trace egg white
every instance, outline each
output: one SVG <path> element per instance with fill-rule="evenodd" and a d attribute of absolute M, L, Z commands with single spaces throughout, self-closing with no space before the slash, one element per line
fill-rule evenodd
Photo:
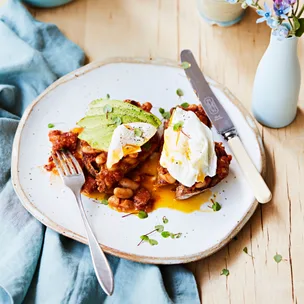
<path fill-rule="evenodd" d="M 194 112 L 190 111 L 186 111 L 180 108 L 176 108 L 171 117 L 168 128 L 164 132 L 164 144 L 160 160 L 161 166 L 167 169 L 171 176 L 173 177 L 182 184 L 188 187 L 192 186 L 197 182 L 203 182 L 206 176 L 212 177 L 216 174 L 217 160 L 213 138 L 211 130 L 206 125 L 201 122 Z M 174 125 L 176 126 L 180 125 L 182 127 L 178 130 L 174 130 Z"/>
<path fill-rule="evenodd" d="M 131 123 L 119 125 L 114 131 L 112 137 L 110 145 L 108 151 L 107 161 L 106 165 L 109 170 L 113 165 L 117 163 L 125 156 L 141 151 L 141 146 L 147 142 L 154 136 L 158 129 L 152 125 L 148 123 L 134 122 L 136 123 Z"/>

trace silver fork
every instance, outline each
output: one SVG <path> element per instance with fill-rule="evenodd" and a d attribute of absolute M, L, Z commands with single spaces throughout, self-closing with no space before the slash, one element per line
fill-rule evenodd
<path fill-rule="evenodd" d="M 57 151 L 56 153 L 52 153 L 52 156 L 59 173 L 66 187 L 68 187 L 73 193 L 76 199 L 84 224 L 86 231 L 87 237 L 92 259 L 95 272 L 97 279 L 100 285 L 107 295 L 111 295 L 113 292 L 114 284 L 113 275 L 110 267 L 106 257 L 101 248 L 93 232 L 85 214 L 85 213 L 81 197 L 81 188 L 85 182 L 85 178 L 82 170 L 76 158 L 72 155 L 70 151 L 65 152 Z"/>

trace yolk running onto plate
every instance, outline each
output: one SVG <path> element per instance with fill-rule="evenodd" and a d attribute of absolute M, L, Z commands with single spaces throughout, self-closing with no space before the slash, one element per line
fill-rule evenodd
<path fill-rule="evenodd" d="M 186 200 L 175 200 L 175 193 L 174 188 L 172 191 L 173 186 L 157 187 L 154 186 L 154 181 L 156 180 L 157 172 L 157 168 L 159 161 L 160 153 L 154 153 L 145 163 L 140 170 L 143 173 L 147 174 L 143 184 L 146 188 L 152 192 L 152 195 L 155 200 L 153 210 L 161 208 L 168 208 L 178 210 L 186 213 L 190 213 L 195 211 L 199 211 L 203 204 L 209 202 L 212 195 L 212 191 L 208 190 L 203 193 L 190 198 Z"/>
<path fill-rule="evenodd" d="M 154 204 L 152 210 L 155 210 L 161 208 L 167 208 L 181 211 L 185 213 L 190 213 L 196 211 L 202 211 L 201 206 L 205 203 L 210 202 L 210 198 L 212 198 L 212 193 L 209 189 L 203 193 L 190 198 L 186 200 L 175 200 L 175 192 L 172 185 L 161 187 L 157 187 L 153 184 L 156 180 L 157 174 L 157 168 L 159 161 L 160 153 L 154 153 L 143 165 L 139 170 L 142 174 L 146 174 L 144 181 L 141 184 L 149 190 L 150 190 L 154 199 Z M 97 200 L 101 200 L 107 198 L 106 194 L 100 193 L 93 193 L 89 194 L 82 193 L 89 197 Z"/>

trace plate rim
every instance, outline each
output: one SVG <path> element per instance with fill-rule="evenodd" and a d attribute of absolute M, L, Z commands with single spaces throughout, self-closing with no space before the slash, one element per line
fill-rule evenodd
<path fill-rule="evenodd" d="M 19 179 L 19 162 L 20 144 L 22 132 L 30 114 L 34 108 L 44 96 L 57 87 L 65 83 L 102 66 L 115 63 L 148 64 L 164 66 L 170 67 L 181 68 L 180 64 L 176 61 L 163 58 L 127 57 L 113 57 L 102 60 L 95 61 L 73 71 L 58 79 L 48 87 L 27 107 L 22 116 L 17 128 L 13 144 L 11 166 L 11 176 L 14 189 L 24 208 L 40 222 L 49 228 L 61 234 L 84 244 L 88 244 L 87 238 L 76 233 L 57 224 L 40 211 L 37 208 L 26 196 Z M 193 262 L 211 255 L 219 250 L 229 242 L 243 227 L 251 217 L 258 206 L 258 202 L 255 200 L 247 212 L 237 224 L 233 231 L 225 236 L 221 241 L 207 250 L 193 254 L 176 257 L 162 257 L 144 256 L 136 254 L 127 253 L 99 243 L 104 251 L 115 256 L 136 262 L 155 264 L 176 264 Z M 254 133 L 259 146 L 261 156 L 262 166 L 261 173 L 265 176 L 266 166 L 266 156 L 261 136 L 256 123 L 251 115 L 241 103 L 226 87 L 207 77 L 210 84 L 220 89 L 239 110 L 245 119 L 249 127 Z M 249 124 L 246 118 L 250 118 L 253 123 Z"/>

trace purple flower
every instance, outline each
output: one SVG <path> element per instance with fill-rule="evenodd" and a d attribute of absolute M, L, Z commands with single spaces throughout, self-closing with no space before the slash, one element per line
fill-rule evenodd
<path fill-rule="evenodd" d="M 257 10 L 257 14 L 263 17 L 260 17 L 262 18 L 257 19 L 256 23 L 260 23 L 266 21 L 268 25 L 270 21 L 271 23 L 271 14 L 272 14 L 271 10 L 267 4 L 267 3 L 264 4 L 265 10 Z"/>
<path fill-rule="evenodd" d="M 289 30 L 286 26 L 282 25 L 280 25 L 275 29 L 273 30 L 272 35 L 277 37 L 278 40 L 282 40 L 288 37 L 289 31 Z"/>
<path fill-rule="evenodd" d="M 296 0 L 287 0 L 287 3 L 292 6 L 296 3 Z"/>
<path fill-rule="evenodd" d="M 288 19 L 288 16 L 285 14 L 288 14 L 290 12 L 291 8 L 290 4 L 289 4 L 285 2 L 280 2 L 276 0 L 274 3 L 273 8 L 274 6 L 274 10 L 277 16 L 284 19 Z"/>

